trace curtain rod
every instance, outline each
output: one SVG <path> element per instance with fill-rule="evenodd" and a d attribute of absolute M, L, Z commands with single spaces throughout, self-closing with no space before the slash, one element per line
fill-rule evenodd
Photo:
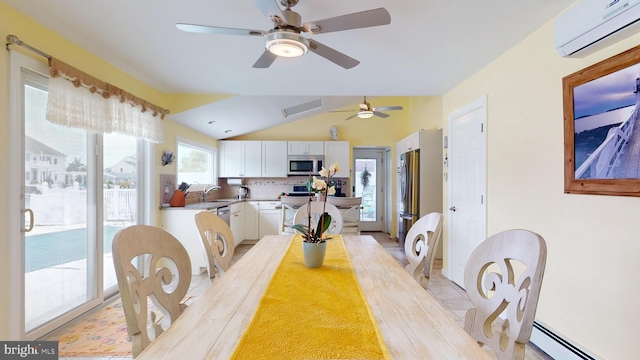
<path fill-rule="evenodd" d="M 7 43 L 6 44 L 6 49 L 9 50 L 9 46 L 12 45 L 16 45 L 24 47 L 50 60 L 53 57 L 45 53 L 40 50 L 33 47 L 27 44 L 20 40 L 17 36 L 13 35 L 8 35 L 6 38 Z"/>
<path fill-rule="evenodd" d="M 50 60 L 52 59 L 52 56 L 38 49 L 31 46 L 20 40 L 17 36 L 10 34 L 11 35 L 7 35 L 6 40 L 7 42 L 5 46 L 7 50 L 9 50 L 9 46 L 12 45 L 17 45 L 23 47 L 24 47 L 29 50 Z M 165 114 L 169 114 L 171 112 L 167 109 L 163 109 Z"/>

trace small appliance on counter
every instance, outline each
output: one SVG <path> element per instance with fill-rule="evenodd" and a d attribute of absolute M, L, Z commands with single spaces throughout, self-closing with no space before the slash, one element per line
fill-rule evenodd
<path fill-rule="evenodd" d="M 334 196 L 339 197 L 346 197 L 346 194 L 342 192 L 342 181 L 340 180 L 336 180 L 334 184 L 335 190 L 336 191 L 334 195 Z"/>
<path fill-rule="evenodd" d="M 238 190 L 238 198 L 239 200 L 243 200 L 248 198 L 249 190 L 250 189 L 246 186 L 240 186 Z"/>
<path fill-rule="evenodd" d="M 309 196 L 309 192 L 305 183 L 300 185 L 292 185 L 289 192 L 285 194 L 288 196 Z"/>

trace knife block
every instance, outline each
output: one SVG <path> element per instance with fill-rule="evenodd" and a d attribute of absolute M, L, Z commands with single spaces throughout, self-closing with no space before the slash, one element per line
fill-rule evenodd
<path fill-rule="evenodd" d="M 173 207 L 184 207 L 185 205 L 185 196 L 184 192 L 180 190 L 176 190 L 169 202 L 170 206 Z"/>

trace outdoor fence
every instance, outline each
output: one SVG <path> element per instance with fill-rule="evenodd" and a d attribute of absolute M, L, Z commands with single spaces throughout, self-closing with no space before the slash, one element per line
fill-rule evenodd
<path fill-rule="evenodd" d="M 27 199 L 26 206 L 34 211 L 35 216 L 34 219 L 34 225 L 47 226 L 82 224 L 87 222 L 87 191 L 76 187 L 70 188 L 61 188 L 43 189 L 42 194 L 27 194 Z M 104 189 L 104 221 L 132 221 L 137 218 L 137 208 L 136 204 L 137 198 L 137 189 Z"/>

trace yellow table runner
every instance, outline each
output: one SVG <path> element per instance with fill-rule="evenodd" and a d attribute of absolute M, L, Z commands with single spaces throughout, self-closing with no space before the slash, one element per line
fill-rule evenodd
<path fill-rule="evenodd" d="M 305 266 L 302 252 L 301 235 L 296 235 L 265 292 L 252 321 L 240 341 L 231 359 L 386 359 L 390 358 L 370 309 L 359 286 L 342 239 L 339 235 L 327 242 L 327 251 L 324 264 L 321 268 L 310 269 Z"/>

